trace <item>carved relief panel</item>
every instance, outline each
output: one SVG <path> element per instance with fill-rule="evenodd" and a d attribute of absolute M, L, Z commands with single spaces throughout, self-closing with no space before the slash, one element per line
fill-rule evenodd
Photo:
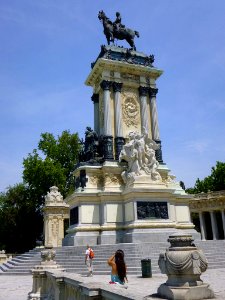
<path fill-rule="evenodd" d="M 123 90 L 122 99 L 122 108 L 123 126 L 123 130 L 125 137 L 127 136 L 130 131 L 135 130 L 140 130 L 140 126 L 141 122 L 140 117 L 140 105 L 139 100 L 138 93 L 137 89 L 127 88 Z"/>

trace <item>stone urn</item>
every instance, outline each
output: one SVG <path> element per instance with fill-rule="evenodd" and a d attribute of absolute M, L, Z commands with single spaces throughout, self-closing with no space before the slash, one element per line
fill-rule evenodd
<path fill-rule="evenodd" d="M 42 257 L 41 265 L 48 266 L 52 266 L 56 265 L 55 259 L 54 261 L 56 255 L 56 251 L 54 250 L 52 246 L 48 246 L 46 247 L 45 248 L 45 249 L 41 251 L 41 259 Z"/>
<path fill-rule="evenodd" d="M 187 299 L 192 300 L 205 299 L 210 299 L 214 298 L 214 292 L 210 289 L 208 284 L 203 283 L 200 277 L 201 273 L 206 271 L 208 264 L 207 260 L 202 250 L 198 249 L 193 243 L 192 235 L 186 234 L 188 235 L 175 235 L 169 236 L 168 242 L 172 245 L 164 252 L 166 253 L 160 254 L 158 262 L 159 267 L 162 273 L 167 275 L 168 279 L 165 284 L 161 285 L 158 290 L 158 294 L 162 297 L 164 297 L 167 299 L 180 299 L 178 300 Z"/>

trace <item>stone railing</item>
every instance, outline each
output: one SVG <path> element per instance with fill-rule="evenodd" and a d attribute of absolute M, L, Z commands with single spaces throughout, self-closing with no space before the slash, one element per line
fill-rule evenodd
<path fill-rule="evenodd" d="M 194 197 L 194 199 L 205 199 L 218 198 L 222 197 L 225 198 L 225 190 L 220 190 L 222 191 L 210 191 L 206 193 L 201 193 L 193 195 Z"/>
<path fill-rule="evenodd" d="M 218 209 L 225 208 L 225 191 L 218 191 L 214 192 L 202 193 L 194 195 L 193 194 L 193 198 L 189 201 L 189 206 L 191 210 L 201 210 L 202 208 L 207 209 Z"/>
<path fill-rule="evenodd" d="M 28 299 L 37 300 L 45 299 L 46 300 L 74 300 L 72 299 L 81 300 L 86 300 L 90 299 L 95 300 L 118 300 L 116 299 L 131 300 L 130 296 L 126 296 L 124 289 L 116 289 L 109 286 L 111 285 L 102 284 L 98 281 L 99 282 L 83 282 L 81 276 L 77 274 L 73 274 L 65 272 L 61 272 L 54 270 L 45 271 L 47 270 L 39 272 L 38 276 L 40 277 L 39 284 L 33 286 L 33 291 L 29 295 Z M 33 272 L 33 277 L 35 276 Z"/>
<path fill-rule="evenodd" d="M 107 285 L 98 281 L 92 282 L 85 282 L 80 275 L 76 274 L 67 273 L 62 267 L 55 262 L 55 250 L 51 248 L 45 248 L 41 253 L 42 260 L 40 265 L 35 266 L 32 272 L 33 278 L 33 282 L 32 291 L 28 295 L 28 300 L 86 300 L 90 299 L 97 300 L 113 300 L 122 299 L 127 300 L 132 299 L 125 295 L 123 290 L 119 290 L 115 291 L 110 285 Z"/>

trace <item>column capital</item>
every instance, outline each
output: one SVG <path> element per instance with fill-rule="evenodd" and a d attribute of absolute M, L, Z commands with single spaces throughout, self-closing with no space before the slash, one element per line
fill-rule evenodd
<path fill-rule="evenodd" d="M 122 87 L 123 83 L 117 82 L 113 82 L 113 91 L 116 92 L 121 92 Z"/>
<path fill-rule="evenodd" d="M 149 92 L 151 97 L 156 97 L 157 92 L 158 94 L 158 89 L 156 88 L 150 88 Z"/>
<path fill-rule="evenodd" d="M 149 88 L 144 86 L 140 86 L 139 89 L 139 95 L 142 96 L 147 96 L 149 92 Z"/>
<path fill-rule="evenodd" d="M 94 102 L 92 103 L 98 103 L 99 101 L 99 94 L 93 93 L 92 98 L 91 96 L 91 100 Z"/>
<path fill-rule="evenodd" d="M 103 90 L 110 90 L 111 86 L 112 86 L 112 82 L 107 80 L 103 80 L 100 85 Z"/>

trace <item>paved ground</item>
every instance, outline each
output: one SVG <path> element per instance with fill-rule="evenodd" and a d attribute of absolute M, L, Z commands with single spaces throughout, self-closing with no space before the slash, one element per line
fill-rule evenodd
<path fill-rule="evenodd" d="M 26 300 L 28 292 L 30 292 L 32 288 L 32 276 L 14 276 L 2 275 L 0 278 L 0 300 Z M 151 278 L 144 278 L 133 276 L 129 276 L 128 281 L 129 279 L 128 288 L 126 291 L 127 295 L 129 295 L 129 293 L 137 295 L 137 299 L 141 299 L 145 298 L 150 299 L 156 299 L 158 298 L 147 297 L 156 293 L 158 286 L 166 280 L 166 275 L 155 275 Z M 219 269 L 217 270 L 209 270 L 204 274 L 201 277 L 203 281 L 209 283 L 211 287 L 214 291 L 217 299 L 224 300 L 225 298 L 225 269 Z M 108 284 L 109 276 L 104 276 L 96 275 L 91 278 L 83 277 L 82 278 L 84 282 L 99 282 Z"/>

